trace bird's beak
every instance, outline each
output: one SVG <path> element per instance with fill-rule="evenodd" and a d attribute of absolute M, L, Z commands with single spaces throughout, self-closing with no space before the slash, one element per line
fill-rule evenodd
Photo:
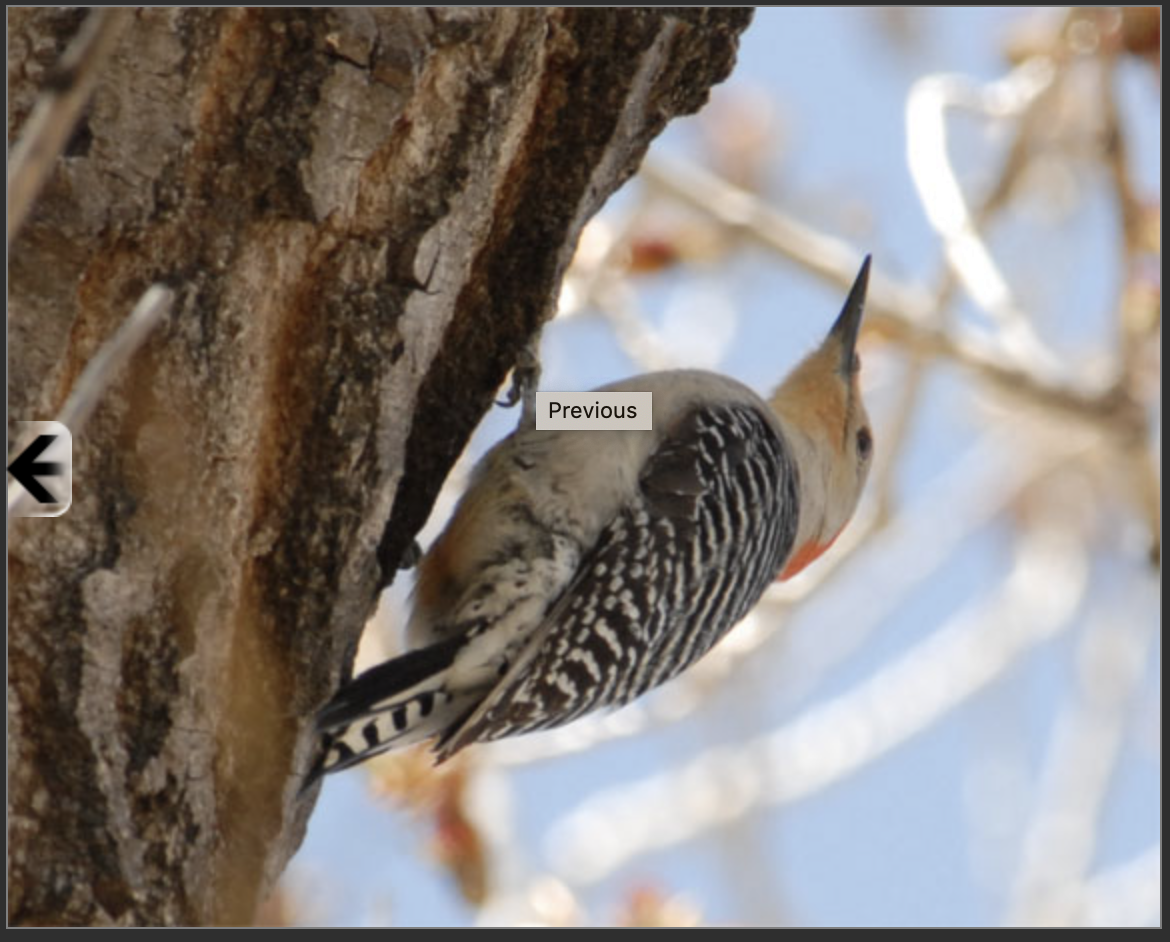
<path fill-rule="evenodd" d="M 839 372 L 847 378 L 854 372 L 854 353 L 865 303 L 871 259 L 868 254 L 865 258 L 840 314 L 830 331 L 829 338 L 835 338 L 840 344 Z"/>

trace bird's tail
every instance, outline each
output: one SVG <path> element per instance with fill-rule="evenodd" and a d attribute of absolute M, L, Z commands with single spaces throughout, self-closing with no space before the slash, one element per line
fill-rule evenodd
<path fill-rule="evenodd" d="M 462 717 L 473 704 L 466 695 L 447 690 L 445 675 L 463 641 L 458 637 L 406 654 L 370 669 L 341 688 L 317 716 L 316 726 L 323 739 L 323 751 L 306 780 L 306 788 L 324 774 L 343 770 L 384 751 L 417 743 L 441 733 Z"/>

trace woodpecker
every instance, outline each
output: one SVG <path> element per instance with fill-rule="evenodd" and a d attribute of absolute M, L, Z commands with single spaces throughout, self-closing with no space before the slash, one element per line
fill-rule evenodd
<path fill-rule="evenodd" d="M 798 365 L 767 401 L 733 379 L 705 371 L 681 370 L 640 375 L 598 390 L 653 392 L 653 431 L 542 431 L 522 426 L 482 458 L 447 527 L 420 562 L 407 636 L 411 650 L 362 674 L 341 689 L 316 717 L 323 748 L 308 780 L 355 765 L 380 752 L 434 738 L 438 762 L 470 744 L 563 725 L 599 707 L 623 705 L 683 671 L 703 655 L 755 605 L 771 581 L 796 575 L 830 546 L 854 512 L 871 463 L 873 438 L 859 388 L 860 361 L 855 350 L 871 264 L 867 256 L 837 320 L 821 345 Z"/>

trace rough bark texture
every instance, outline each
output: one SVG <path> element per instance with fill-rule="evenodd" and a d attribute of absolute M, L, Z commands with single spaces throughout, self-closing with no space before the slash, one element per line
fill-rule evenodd
<path fill-rule="evenodd" d="M 94 98 L 10 256 L 10 420 L 52 418 L 83 367 L 149 283 L 161 280 L 178 290 L 177 308 L 115 383 L 74 445 L 74 505 L 62 518 L 14 520 L 9 527 L 9 921 L 18 924 L 244 924 L 300 842 L 314 796 L 298 797 L 301 774 L 312 758 L 311 716 L 347 671 L 361 628 L 449 469 L 524 345 L 544 320 L 583 223 L 635 169 L 648 143 L 673 115 L 695 111 L 732 66 L 744 10 L 155 10 L 136 12 L 104 69 Z M 9 9 L 9 143 L 18 137 L 38 90 L 84 15 L 76 11 Z"/>

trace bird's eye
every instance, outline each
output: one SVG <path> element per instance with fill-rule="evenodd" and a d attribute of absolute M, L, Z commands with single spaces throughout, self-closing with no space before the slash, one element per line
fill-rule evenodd
<path fill-rule="evenodd" d="M 857 432 L 856 437 L 857 449 L 859 457 L 863 460 L 868 459 L 872 453 L 873 445 L 873 440 L 871 432 L 868 428 L 863 426 Z"/>

